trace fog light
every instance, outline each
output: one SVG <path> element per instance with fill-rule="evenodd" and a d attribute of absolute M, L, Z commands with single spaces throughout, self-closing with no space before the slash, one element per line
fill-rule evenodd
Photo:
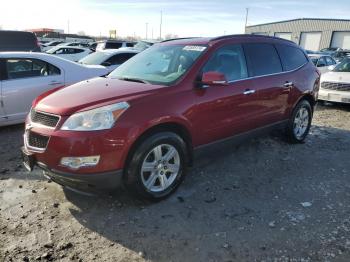
<path fill-rule="evenodd" d="M 63 157 L 60 162 L 61 164 L 61 165 L 74 169 L 78 169 L 82 167 L 90 167 L 95 166 L 98 164 L 100 157 L 101 156 L 89 156 L 87 157 Z"/>

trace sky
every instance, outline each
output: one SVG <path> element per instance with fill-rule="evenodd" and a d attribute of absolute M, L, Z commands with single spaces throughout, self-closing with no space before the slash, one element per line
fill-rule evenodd
<path fill-rule="evenodd" d="M 155 0 L 125 0 L 121 1 L 113 0 L 1 0 L 0 28 L 11 30 L 22 30 L 34 28 L 53 28 L 62 29 L 67 33 L 69 24 L 69 33 L 84 32 L 88 35 L 97 36 L 107 36 L 110 30 L 117 30 L 117 35 L 123 37 L 136 35 L 142 38 L 146 38 L 146 23 L 148 23 L 148 38 L 155 37 L 159 37 L 160 12 L 163 11 L 163 18 L 162 35 L 171 34 L 181 37 L 194 36 L 216 36 L 226 34 L 244 33 L 246 8 L 249 8 L 248 25 L 299 18 L 331 18 L 350 19 L 350 0 L 321 1 L 317 0 L 182 0 L 175 1 Z"/>

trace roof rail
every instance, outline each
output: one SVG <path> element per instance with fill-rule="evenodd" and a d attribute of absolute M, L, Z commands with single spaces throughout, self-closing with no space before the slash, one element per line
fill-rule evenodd
<path fill-rule="evenodd" d="M 186 37 L 182 38 L 174 38 L 161 41 L 161 43 L 170 41 L 179 40 L 184 40 L 189 39 L 200 38 L 198 37 Z"/>
<path fill-rule="evenodd" d="M 259 37 L 263 38 L 276 39 L 276 38 L 282 40 L 294 43 L 294 42 L 289 40 L 273 36 L 262 35 L 248 34 L 236 34 L 232 35 L 227 35 L 223 36 L 215 37 L 209 40 L 212 41 L 213 41 L 225 39 L 229 39 L 235 37 Z"/>

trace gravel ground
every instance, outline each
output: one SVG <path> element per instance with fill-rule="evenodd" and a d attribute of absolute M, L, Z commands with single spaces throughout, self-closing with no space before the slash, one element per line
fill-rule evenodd
<path fill-rule="evenodd" d="M 235 148 L 228 147 L 209 152 L 197 161 L 178 191 L 167 200 L 154 204 L 146 203 L 134 199 L 122 189 L 112 195 L 89 196 L 72 192 L 46 180 L 38 169 L 29 175 L 22 167 L 19 154 L 23 125 L 0 128 L 0 261 L 179 261 L 350 261 L 350 106 L 332 105 L 323 106 L 318 105 L 310 135 L 304 145 L 289 145 L 278 136 L 270 136 L 250 141 Z"/>

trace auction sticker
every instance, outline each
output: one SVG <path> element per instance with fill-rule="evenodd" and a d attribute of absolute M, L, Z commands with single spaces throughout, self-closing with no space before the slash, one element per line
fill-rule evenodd
<path fill-rule="evenodd" d="M 192 45 L 194 46 L 190 45 L 192 46 L 186 46 L 182 49 L 188 51 L 196 51 L 201 52 L 205 50 L 207 48 L 204 46 L 198 46 Z"/>

